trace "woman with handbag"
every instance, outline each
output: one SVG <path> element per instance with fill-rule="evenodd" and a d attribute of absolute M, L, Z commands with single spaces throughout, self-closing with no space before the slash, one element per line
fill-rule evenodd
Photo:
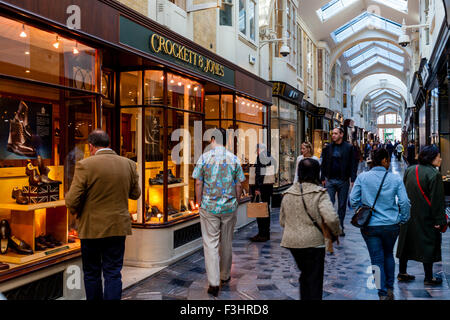
<path fill-rule="evenodd" d="M 339 218 L 332 204 L 326 189 L 320 185 L 320 163 L 312 158 L 307 158 L 300 161 L 298 168 L 298 174 L 299 182 L 294 183 L 284 194 L 280 211 L 280 225 L 284 228 L 281 245 L 290 250 L 301 272 L 300 281 L 300 294 L 301 300 L 322 300 L 325 251 L 324 233 L 322 229 L 326 226 L 335 238 L 341 233 Z"/>
<path fill-rule="evenodd" d="M 253 198 L 259 197 L 262 202 L 267 203 L 269 211 L 269 217 L 265 218 L 257 218 L 258 234 L 249 239 L 253 242 L 265 242 L 270 240 L 270 208 L 271 198 L 273 194 L 274 172 L 275 161 L 269 154 L 265 145 L 263 144 L 257 144 L 257 151 L 258 155 L 256 160 L 255 171 L 254 185 L 250 185 L 250 193 L 255 197 Z"/>
<path fill-rule="evenodd" d="M 395 276 L 395 262 L 393 254 L 394 246 L 400 230 L 400 224 L 404 224 L 409 218 L 410 204 L 405 187 L 400 176 L 389 172 L 390 160 L 389 152 L 385 149 L 380 148 L 372 153 L 373 168 L 369 171 L 361 173 L 357 178 L 353 187 L 350 197 L 350 201 L 353 208 L 358 210 L 352 220 L 352 224 L 357 225 L 355 221 L 360 215 L 364 217 L 365 221 L 360 222 L 358 226 L 361 227 L 361 232 L 367 246 L 371 260 L 372 266 L 377 266 L 379 270 L 373 270 L 380 300 L 394 300 L 393 288 Z"/>
<path fill-rule="evenodd" d="M 301 155 L 297 157 L 295 174 L 294 179 L 294 183 L 298 182 L 298 166 L 300 161 L 306 158 L 310 158 L 314 159 L 319 162 L 320 165 L 321 161 L 321 160 L 315 156 L 314 155 L 314 150 L 312 144 L 309 142 L 303 142 L 301 145 Z"/>
<path fill-rule="evenodd" d="M 443 279 L 433 277 L 433 263 L 441 261 L 441 232 L 445 232 L 447 225 L 447 221 L 445 213 L 445 201 L 443 181 L 440 173 L 435 167 L 440 167 L 441 161 L 439 150 L 435 145 L 424 147 L 421 151 L 418 158 L 418 165 L 409 166 L 406 171 L 404 177 L 405 186 L 412 205 L 410 221 L 400 229 L 400 234 L 397 252 L 397 256 L 400 260 L 400 269 L 397 277 L 399 281 L 410 281 L 416 278 L 412 275 L 407 274 L 407 260 L 414 260 L 423 263 L 425 274 L 424 285 L 440 285 Z"/>

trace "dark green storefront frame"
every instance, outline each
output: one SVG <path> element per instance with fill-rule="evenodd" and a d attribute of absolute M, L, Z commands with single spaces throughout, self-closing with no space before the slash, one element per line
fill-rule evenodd
<path fill-rule="evenodd" d="M 235 71 L 223 65 L 224 71 L 224 76 L 218 76 L 204 71 L 200 68 L 169 55 L 159 52 L 158 53 L 153 51 L 150 46 L 150 39 L 155 32 L 120 15 L 120 27 L 119 42 L 123 44 L 164 60 L 180 66 L 186 69 L 196 72 L 232 87 L 235 87 Z M 199 57 L 203 57 L 205 60 L 209 58 L 196 52 Z M 189 48 L 188 49 L 195 52 L 196 51 Z M 166 36 L 164 35 L 157 34 L 161 36 Z M 169 39 L 173 42 L 175 40 Z"/>

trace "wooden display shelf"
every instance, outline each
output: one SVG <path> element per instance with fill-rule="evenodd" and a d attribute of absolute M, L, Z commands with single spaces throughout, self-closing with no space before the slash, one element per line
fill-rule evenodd
<path fill-rule="evenodd" d="M 183 183 L 169 184 L 168 185 L 168 189 L 181 187 L 188 186 L 188 185 L 189 184 L 181 182 Z M 149 185 L 150 188 L 154 187 L 157 188 L 161 188 L 164 186 L 162 185 Z"/>
<path fill-rule="evenodd" d="M 0 209 L 10 210 L 11 217 L 9 222 L 12 234 L 32 247 L 34 255 L 24 255 L 16 254 L 11 250 L 9 254 L 0 257 L 0 261 L 18 264 L 26 263 L 47 256 L 46 252 L 51 251 L 50 249 L 46 251 L 40 252 L 35 251 L 35 239 L 41 234 L 51 234 L 56 240 L 60 241 L 64 244 L 68 244 L 68 213 L 65 204 L 65 200 L 60 200 L 56 201 L 35 204 L 21 205 L 14 202 L 0 204 Z M 45 212 L 45 218 L 41 221 L 46 229 L 41 229 L 42 225 L 36 221 Z"/>
<path fill-rule="evenodd" d="M 76 241 L 75 243 L 68 243 L 58 247 L 48 249 L 44 251 L 38 251 L 33 254 L 29 255 L 18 254 L 11 249 L 8 249 L 8 253 L 4 255 L 0 255 L 0 261 L 4 263 L 18 264 L 22 264 L 31 262 L 35 262 L 37 260 L 42 260 L 48 258 L 48 257 L 57 255 L 61 253 L 67 253 L 73 251 L 80 250 L 80 242 Z"/>
<path fill-rule="evenodd" d="M 59 201 L 46 202 L 34 204 L 29 204 L 25 205 L 17 204 L 16 202 L 6 203 L 0 203 L 0 209 L 12 210 L 17 211 L 32 211 L 41 209 L 54 208 L 58 207 L 65 206 L 65 200 L 57 200 Z"/>

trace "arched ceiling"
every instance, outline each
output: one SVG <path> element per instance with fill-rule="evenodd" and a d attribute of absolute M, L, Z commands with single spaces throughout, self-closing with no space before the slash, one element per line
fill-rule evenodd
<path fill-rule="evenodd" d="M 354 85 L 351 94 L 355 96 L 355 105 L 359 107 L 364 100 L 372 102 L 376 102 L 380 99 L 389 99 L 397 102 L 401 102 L 400 106 L 402 106 L 407 96 L 407 87 L 403 81 L 394 75 L 385 73 L 386 74 L 376 74 L 370 75 L 362 79 Z M 373 94 L 375 94 L 380 90 L 386 90 L 386 91 L 376 96 Z M 371 99 L 370 94 L 374 95 L 372 98 Z M 397 96 L 400 95 L 400 98 Z"/>
<path fill-rule="evenodd" d="M 317 40 L 325 41 L 331 50 L 330 69 L 338 59 L 342 68 L 342 74 L 350 76 L 351 80 L 352 94 L 356 97 L 355 102 L 357 107 L 365 100 L 374 106 L 376 112 L 384 112 L 388 110 L 395 110 L 399 111 L 407 100 L 407 92 L 406 85 L 412 53 L 410 48 L 403 48 L 398 45 L 398 38 L 401 33 L 401 25 L 404 19 L 407 25 L 419 24 L 419 0 L 299 0 L 300 12 L 301 17 Z M 381 89 L 387 89 L 379 97 L 369 98 L 368 94 Z"/>

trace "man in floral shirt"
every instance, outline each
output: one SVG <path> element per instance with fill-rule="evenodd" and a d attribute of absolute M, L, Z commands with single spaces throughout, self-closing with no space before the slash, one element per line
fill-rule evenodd
<path fill-rule="evenodd" d="M 236 212 L 241 194 L 241 182 L 246 180 L 238 158 L 224 147 L 226 143 L 226 131 L 221 128 L 215 130 L 214 135 L 211 139 L 210 150 L 201 155 L 197 163 L 192 176 L 196 181 L 195 187 L 197 200 L 200 204 L 200 217 L 206 269 L 209 285 L 208 292 L 214 296 L 218 295 L 220 284 L 227 283 L 230 279 L 232 260 L 232 239 L 237 217 Z"/>

